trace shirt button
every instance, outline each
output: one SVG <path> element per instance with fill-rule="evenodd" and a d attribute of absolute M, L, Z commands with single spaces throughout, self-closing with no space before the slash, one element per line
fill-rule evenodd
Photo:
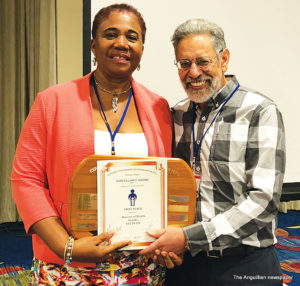
<path fill-rule="evenodd" d="M 206 119 L 206 117 L 204 116 L 200 119 L 203 121 L 207 120 Z"/>
<path fill-rule="evenodd" d="M 197 144 L 200 144 L 200 140 L 197 140 Z"/>
<path fill-rule="evenodd" d="M 200 171 L 200 167 L 198 165 L 196 168 L 196 171 Z"/>

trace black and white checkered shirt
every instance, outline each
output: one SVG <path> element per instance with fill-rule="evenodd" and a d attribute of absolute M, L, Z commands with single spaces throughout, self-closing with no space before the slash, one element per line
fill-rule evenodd
<path fill-rule="evenodd" d="M 277 222 L 276 217 L 281 193 L 285 167 L 285 140 L 284 127 L 281 114 L 272 100 L 257 92 L 244 87 L 240 86 L 224 107 L 206 134 L 196 159 L 196 166 L 201 174 L 201 180 L 198 191 L 196 214 L 195 224 L 184 228 L 190 250 L 193 256 L 201 251 L 216 250 L 237 246 L 241 244 L 259 247 L 266 247 L 276 243 L 275 231 Z M 182 100 L 173 108 L 174 128 L 174 156 L 182 158 L 191 166 L 193 159 L 193 135 L 192 130 L 194 114 L 196 114 L 195 135 L 198 142 L 226 98 L 237 87 L 238 82 L 235 76 L 230 76 L 231 80 L 224 86 L 218 94 L 209 100 L 206 109 L 202 112 L 198 105 L 193 103 L 188 99 Z"/>

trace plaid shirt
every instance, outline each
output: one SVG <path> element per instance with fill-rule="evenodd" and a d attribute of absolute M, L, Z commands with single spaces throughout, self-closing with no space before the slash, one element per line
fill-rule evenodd
<path fill-rule="evenodd" d="M 193 256 L 201 251 L 216 250 L 237 246 L 241 244 L 259 247 L 266 247 L 276 243 L 275 233 L 277 222 L 276 218 L 280 199 L 285 167 L 285 139 L 284 128 L 281 114 L 272 100 L 257 92 L 244 87 L 240 86 L 223 108 L 205 135 L 200 149 L 195 159 L 195 169 L 200 170 L 201 178 L 198 192 L 195 224 L 184 228 L 185 233 L 190 251 Z M 193 118 L 197 117 L 194 126 L 196 140 L 199 142 L 203 134 L 210 124 L 224 101 L 237 88 L 238 82 L 235 76 L 230 76 L 231 80 L 220 90 L 218 94 L 209 100 L 206 109 L 202 112 L 198 105 L 187 99 L 181 101 L 172 109 L 174 124 L 174 156 L 184 159 L 191 166 L 193 159 Z"/>

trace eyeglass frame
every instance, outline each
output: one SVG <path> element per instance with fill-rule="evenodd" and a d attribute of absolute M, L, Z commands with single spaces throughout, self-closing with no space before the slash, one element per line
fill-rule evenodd
<path fill-rule="evenodd" d="M 177 67 L 179 71 L 186 71 L 190 69 L 192 65 L 193 62 L 195 62 L 196 66 L 202 70 L 207 70 L 208 67 L 214 62 L 216 57 L 219 57 L 217 56 L 225 50 L 221 49 L 213 58 L 199 57 L 191 59 L 193 60 L 187 59 L 181 59 L 177 61 L 176 60 L 175 58 L 174 63 Z M 190 64 L 189 67 L 186 68 L 182 68 L 181 65 L 180 61 L 181 61 L 184 60 L 191 63 Z M 202 61 L 205 60 L 209 62 L 204 66 L 201 66 L 197 64 L 197 59 L 201 59 Z"/>

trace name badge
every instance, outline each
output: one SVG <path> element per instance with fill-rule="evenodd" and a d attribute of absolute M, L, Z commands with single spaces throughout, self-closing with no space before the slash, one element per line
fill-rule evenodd
<path fill-rule="evenodd" d="M 199 189 L 201 178 L 201 170 L 200 166 L 197 166 L 196 168 L 195 161 L 194 159 L 192 166 L 192 170 L 195 178 L 197 188 L 196 191 L 197 199 L 199 195 Z"/>

